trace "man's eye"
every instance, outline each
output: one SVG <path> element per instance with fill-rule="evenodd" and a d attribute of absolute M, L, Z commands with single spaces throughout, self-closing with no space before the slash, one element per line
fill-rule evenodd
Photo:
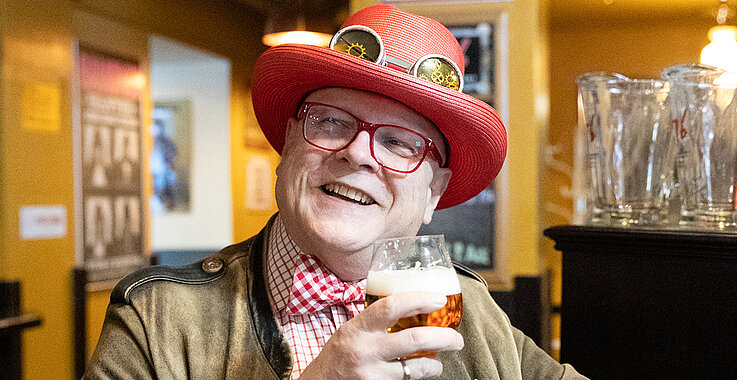
<path fill-rule="evenodd" d="M 406 141 L 400 139 L 396 139 L 388 138 L 389 139 L 384 139 L 382 143 L 384 147 L 395 154 L 405 157 L 409 157 L 414 156 L 418 154 L 418 147 L 414 146 Z"/>
<path fill-rule="evenodd" d="M 320 119 L 323 128 L 328 128 L 337 131 L 350 128 L 350 123 L 345 120 L 333 117 L 328 117 Z"/>
<path fill-rule="evenodd" d="M 343 138 L 349 138 L 355 132 L 355 127 L 351 125 L 351 123 L 341 119 L 332 117 L 324 117 L 315 122 L 312 127 L 312 133 L 325 137 L 345 139 Z"/>
<path fill-rule="evenodd" d="M 397 139 L 388 139 L 384 141 L 384 144 L 388 146 L 394 146 L 399 148 L 403 148 L 410 149 L 410 145 L 405 142 Z"/>

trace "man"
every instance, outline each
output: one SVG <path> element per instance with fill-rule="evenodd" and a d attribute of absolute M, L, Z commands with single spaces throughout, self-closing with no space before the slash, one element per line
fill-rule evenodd
<path fill-rule="evenodd" d="M 485 284 L 475 273 L 459 268 L 464 307 L 460 328 L 417 327 L 390 334 L 386 332 L 399 318 L 435 311 L 446 303 L 445 295 L 428 292 L 398 293 L 363 308 L 363 293 L 374 241 L 384 238 L 415 235 L 422 223 L 429 223 L 435 209 L 453 206 L 473 197 L 489 184 L 502 166 L 506 148 L 505 130 L 494 109 L 461 92 L 463 55 L 454 37 L 439 23 L 382 4 L 364 9 L 349 18 L 332 48 L 288 44 L 269 49 L 256 64 L 252 94 L 255 112 L 266 137 L 283 158 L 277 169 L 276 197 L 279 210 L 259 235 L 226 249 L 200 263 L 184 268 L 147 268 L 124 279 L 114 290 L 101 336 L 85 378 L 144 378 L 355 379 L 413 379 L 441 376 L 452 379 L 577 378 L 578 374 L 571 367 L 558 364 L 515 328 L 490 297 Z M 430 54 L 441 55 L 428 68 L 404 68 Z M 438 352 L 432 357 L 406 358 L 417 351 Z"/>

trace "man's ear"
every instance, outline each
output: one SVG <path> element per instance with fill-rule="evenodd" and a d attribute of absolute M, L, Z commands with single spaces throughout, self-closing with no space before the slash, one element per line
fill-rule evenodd
<path fill-rule="evenodd" d="M 277 175 L 280 174 L 280 168 L 284 158 L 292 148 L 295 143 L 295 137 L 291 134 L 296 131 L 299 123 L 295 118 L 290 118 L 287 122 L 285 133 L 284 142 L 281 153 L 280 152 L 281 159 L 276 169 Z"/>
<path fill-rule="evenodd" d="M 294 143 L 294 136 L 292 136 L 292 133 L 296 132 L 299 122 L 294 118 L 290 118 L 287 122 L 285 133 L 285 140 L 283 148 L 281 154 L 282 156 Z"/>
<path fill-rule="evenodd" d="M 433 178 L 428 189 L 428 199 L 423 220 L 423 224 L 428 224 L 431 222 L 433 213 L 442 195 L 446 189 L 451 177 L 451 172 L 449 168 L 439 168 L 434 171 Z"/>

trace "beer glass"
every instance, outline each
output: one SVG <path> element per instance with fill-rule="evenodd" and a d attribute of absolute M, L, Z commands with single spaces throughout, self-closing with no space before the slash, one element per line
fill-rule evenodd
<path fill-rule="evenodd" d="M 374 245 L 374 252 L 371 267 L 368 275 L 366 289 L 366 306 L 382 298 L 396 293 L 414 291 L 432 291 L 445 294 L 447 301 L 444 307 L 431 313 L 402 318 L 387 331 L 391 333 L 417 326 L 435 326 L 457 328 L 460 323 L 463 305 L 460 285 L 446 248 L 443 235 L 428 235 L 378 240 Z"/>
<path fill-rule="evenodd" d="M 669 98 L 673 112 L 673 127 L 678 133 L 679 150 L 676 162 L 678 180 L 683 192 L 683 199 L 680 224 L 686 227 L 736 231 L 737 227 L 737 104 L 735 75 L 713 67 L 696 64 L 684 64 L 668 67 L 661 74 L 671 82 L 671 94 Z"/>
<path fill-rule="evenodd" d="M 616 73 L 593 72 L 580 75 L 576 80 L 584 117 L 578 122 L 586 124 L 588 162 L 591 176 L 590 184 L 593 191 L 593 210 L 589 218 L 591 223 L 627 226 L 661 226 L 667 218 L 667 214 L 673 164 L 675 157 L 674 131 L 670 127 L 670 117 L 667 100 L 669 82 L 657 80 L 631 79 Z"/>

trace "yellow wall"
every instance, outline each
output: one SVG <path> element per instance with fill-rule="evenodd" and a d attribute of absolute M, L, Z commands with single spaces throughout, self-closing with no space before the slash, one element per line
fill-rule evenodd
<path fill-rule="evenodd" d="M 259 232 L 269 218 L 276 210 L 275 200 L 272 200 L 272 209 L 255 211 L 246 208 L 246 165 L 249 159 L 256 157 L 265 157 L 270 161 L 274 171 L 279 161 L 279 156 L 268 144 L 260 130 L 252 108 L 250 92 L 245 90 L 237 94 L 233 93 L 231 102 L 238 104 L 238 112 L 235 111 L 236 107 L 231 108 L 233 124 L 244 126 L 240 128 L 232 128 L 231 133 L 231 156 L 233 200 L 233 235 L 235 241 L 242 241 Z M 272 171 L 272 185 L 276 180 L 276 174 Z M 236 124 L 235 120 L 240 120 Z"/>
<path fill-rule="evenodd" d="M 107 307 L 110 300 L 111 290 L 103 289 L 104 290 L 90 291 L 87 292 L 86 313 L 85 317 L 86 319 L 86 343 L 86 359 L 90 358 L 96 345 L 100 335 Z"/>
<path fill-rule="evenodd" d="M 0 4 L 0 36 L 2 40 L 2 70 L 0 77 L 2 95 L 0 137 L 0 223 L 2 230 L 0 246 L 0 278 L 22 280 L 22 306 L 25 311 L 40 315 L 44 320 L 41 327 L 25 330 L 23 341 L 25 360 L 24 370 L 28 379 L 58 378 L 64 379 L 72 376 L 72 321 L 70 272 L 74 264 L 72 154 L 72 118 L 70 98 L 73 62 L 70 42 L 71 8 L 67 3 L 47 1 L 2 0 Z M 27 240 L 20 239 L 18 214 L 21 207 L 30 205 L 63 205 L 67 212 L 67 233 L 64 238 Z M 59 118 L 58 130 L 49 132 L 34 131 L 23 128 L 21 93 L 24 86 L 49 85 L 59 94 L 59 109 L 43 107 Z"/>
<path fill-rule="evenodd" d="M 539 150 L 547 128 L 548 107 L 546 47 L 547 46 L 544 14 L 537 0 L 518 0 L 510 4 L 510 39 L 509 43 L 510 85 L 510 119 L 508 129 L 510 145 L 508 159 L 509 170 L 507 190 L 509 195 L 505 200 L 510 209 L 503 220 L 497 219 L 497 224 L 509 223 L 506 240 L 507 248 L 506 254 L 510 257 L 510 272 L 514 274 L 538 274 L 541 268 L 538 258 L 538 242 L 540 237 L 539 218 Z"/>

